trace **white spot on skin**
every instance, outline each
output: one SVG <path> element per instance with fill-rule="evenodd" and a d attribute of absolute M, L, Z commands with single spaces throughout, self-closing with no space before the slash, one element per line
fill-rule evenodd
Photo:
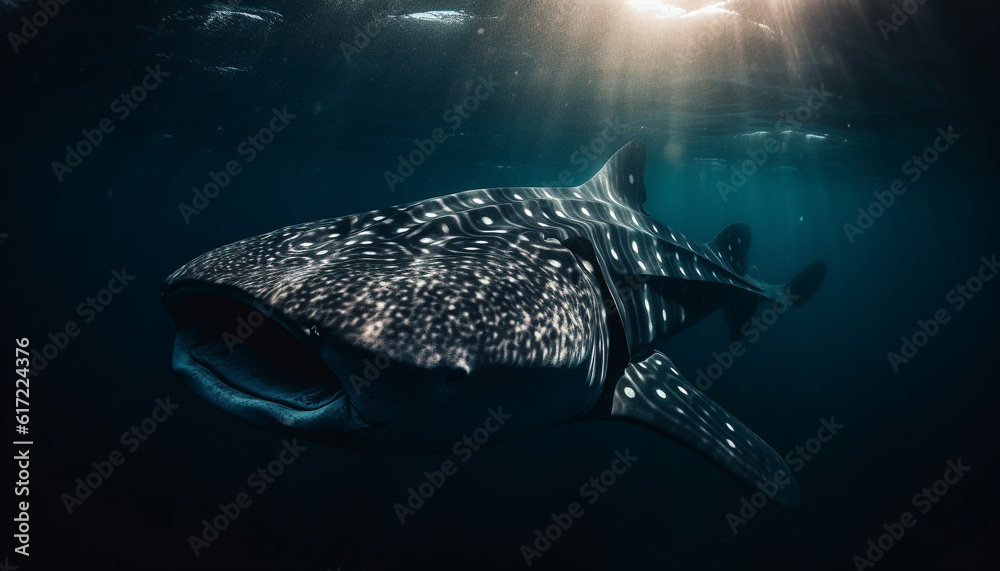
<path fill-rule="evenodd" d="M 515 193 L 513 196 L 515 199 L 519 200 L 523 200 L 523 199 L 520 195 Z"/>
<path fill-rule="evenodd" d="M 590 217 L 590 214 L 587 208 L 583 207 L 582 209 L 581 207 L 581 212 L 586 216 Z"/>
<path fill-rule="evenodd" d="M 494 221 L 490 218 L 485 216 L 481 218 L 481 222 L 485 225 L 492 225 Z"/>
<path fill-rule="evenodd" d="M 736 447 L 735 443 L 732 440 L 728 439 L 726 441 L 727 443 L 730 447 L 735 449 Z"/>
<path fill-rule="evenodd" d="M 617 260 L 619 257 L 615 250 L 611 248 L 610 252 L 613 258 Z"/>
<path fill-rule="evenodd" d="M 559 261 L 555 260 L 549 260 L 550 265 L 551 265 L 556 268 L 560 268 L 561 267 L 561 263 Z"/>
<path fill-rule="evenodd" d="M 686 395 L 688 395 L 689 394 L 687 390 L 683 387 L 682 386 L 678 386 L 678 390 L 682 393 Z"/>
<path fill-rule="evenodd" d="M 582 264 L 587 271 L 592 272 L 594 271 L 593 265 L 587 260 L 582 260 Z"/>
<path fill-rule="evenodd" d="M 731 431 L 735 431 L 734 427 L 729 423 L 727 422 L 726 424 L 727 428 Z"/>
<path fill-rule="evenodd" d="M 625 395 L 629 398 L 634 398 L 636 393 L 635 392 L 631 387 L 625 387 L 624 390 Z"/>
<path fill-rule="evenodd" d="M 480 205 L 484 204 L 484 202 L 483 200 L 478 198 L 474 198 L 473 201 L 476 204 L 480 204 Z"/>
<path fill-rule="evenodd" d="M 636 241 L 632 241 L 632 248 L 635 253 L 638 253 L 639 249 Z"/>
<path fill-rule="evenodd" d="M 656 390 L 657 395 L 661 398 L 666 398 L 666 394 L 663 390 L 659 389 Z"/>
<path fill-rule="evenodd" d="M 634 184 L 634 176 L 633 174 L 629 174 L 628 179 L 629 177 L 629 182 L 630 184 Z"/>
<path fill-rule="evenodd" d="M 528 217 L 532 217 L 533 215 L 530 209 L 526 208 L 525 207 L 524 212 Z"/>

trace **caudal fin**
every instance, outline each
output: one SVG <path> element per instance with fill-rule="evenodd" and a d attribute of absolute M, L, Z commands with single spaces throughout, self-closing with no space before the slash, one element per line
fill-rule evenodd
<path fill-rule="evenodd" d="M 765 286 L 771 289 L 771 298 L 780 305 L 788 307 L 800 307 L 810 300 L 819 288 L 826 275 L 826 262 L 815 262 L 804 269 L 785 285 L 779 286 Z M 752 294 L 741 295 L 737 293 L 723 308 L 725 318 L 728 322 L 730 342 L 740 341 L 743 336 L 743 329 L 749 325 L 756 311 L 757 305 L 762 301 L 760 297 Z"/>
<path fill-rule="evenodd" d="M 793 278 L 785 287 L 792 307 L 800 307 L 810 300 L 819 288 L 826 275 L 827 267 L 825 262 L 820 261 L 809 265 Z"/>

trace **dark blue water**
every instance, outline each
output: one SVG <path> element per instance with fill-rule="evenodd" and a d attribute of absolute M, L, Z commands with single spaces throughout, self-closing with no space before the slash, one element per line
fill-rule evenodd
<path fill-rule="evenodd" d="M 872 556 L 875 569 L 983 569 L 997 558 L 997 366 L 999 281 L 988 263 L 998 252 L 996 19 L 981 2 L 899 2 L 913 12 L 892 31 L 893 4 L 887 1 L 465 2 L 74 2 L 44 18 L 35 3 L 4 1 L 2 62 L 5 109 L 0 234 L 3 342 L 11 353 L 20 337 L 50 357 L 32 362 L 30 485 L 16 485 L 16 463 L 8 459 L 5 486 L 31 489 L 28 497 L 10 496 L 1 559 L 24 569 L 522 569 L 522 545 L 541 547 L 532 569 L 853 569 Z M 402 526 L 393 508 L 452 456 L 397 457 L 362 454 L 311 443 L 266 487 L 247 477 L 278 458 L 286 438 L 230 418 L 185 387 L 171 375 L 172 327 L 157 292 L 168 273 L 205 250 L 290 224 L 360 212 L 473 188 L 582 183 L 622 144 L 637 137 L 648 144 L 648 213 L 694 240 L 706 241 L 727 224 L 741 220 L 754 228 L 751 261 L 768 281 L 782 282 L 813 260 L 828 262 L 828 279 L 808 306 L 779 316 L 730 360 L 722 315 L 713 315 L 662 347 L 692 383 L 701 371 L 718 373 L 706 393 L 793 461 L 803 500 L 794 511 L 768 504 L 753 513 L 740 502 L 754 493 L 678 443 L 632 426 L 603 422 L 570 424 L 479 450 Z M 579 488 L 626 450 L 638 459 L 591 505 Z M 195 551 L 189 540 L 243 492 L 251 501 L 216 539 Z M 583 503 L 583 514 L 549 546 L 534 540 L 571 502 Z M 178 407 L 143 441 L 123 435 L 167 398 Z M 16 501 L 30 501 L 30 557 L 14 552 Z M 437 130 L 444 135 L 412 171 L 399 165 Z M 120 461 L 94 490 L 76 488 L 111 457 Z M 115 276 L 134 275 L 119 292 L 87 305 Z M 844 425 L 824 443 L 815 438 L 824 421 Z M 214 178 L 226 186 L 211 199 L 196 197 Z M 948 462 L 971 466 L 959 479 Z M 14 408 L 12 381 L 4 405 Z M 914 355 L 901 337 L 921 345 Z"/>

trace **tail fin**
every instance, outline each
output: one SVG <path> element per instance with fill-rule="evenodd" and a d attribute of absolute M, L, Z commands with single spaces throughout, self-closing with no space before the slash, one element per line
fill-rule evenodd
<path fill-rule="evenodd" d="M 826 274 L 827 267 L 825 262 L 820 261 L 809 265 L 791 280 L 784 288 L 788 293 L 789 302 L 792 307 L 799 307 L 808 302 L 819 288 Z"/>
<path fill-rule="evenodd" d="M 779 286 L 766 286 L 772 288 L 773 299 L 779 304 L 786 307 L 800 307 L 810 300 L 819 288 L 826 274 L 826 262 L 814 262 L 801 271 L 787 284 Z M 729 337 L 731 342 L 739 341 L 743 335 L 742 328 L 752 320 L 757 306 L 761 301 L 760 297 L 752 294 L 742 295 L 738 294 L 723 307 L 725 317 L 729 325 Z"/>

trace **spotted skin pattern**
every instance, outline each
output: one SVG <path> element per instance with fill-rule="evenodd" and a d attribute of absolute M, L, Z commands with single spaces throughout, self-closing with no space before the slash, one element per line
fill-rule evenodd
<path fill-rule="evenodd" d="M 798 502 L 799 492 L 797 484 L 783 459 L 758 436 L 684 379 L 670 359 L 657 351 L 643 361 L 630 365 L 616 386 L 611 416 L 638 425 L 670 433 L 734 475 L 742 481 L 755 484 L 766 481 L 772 482 L 777 490 L 775 501 L 790 508 Z"/>
<path fill-rule="evenodd" d="M 760 281 L 745 267 L 750 228 L 733 224 L 706 245 L 696 243 L 645 214 L 645 145 L 635 140 L 620 149 L 592 179 L 580 186 L 564 188 L 536 187 L 479 189 L 346 217 L 294 225 L 215 249 L 182 266 L 163 283 L 163 299 L 194 289 L 236 293 L 242 299 L 263 302 L 276 309 L 274 318 L 320 355 L 341 381 L 360 369 L 363 357 L 381 355 L 410 374 L 404 378 L 387 374 L 369 387 L 346 384 L 338 414 L 351 414 L 355 425 L 379 426 L 376 436 L 369 429 L 359 441 L 378 443 L 383 450 L 429 450 L 446 445 L 481 418 L 483 409 L 500 401 L 516 413 L 501 435 L 506 438 L 587 415 L 628 371 L 610 367 L 614 329 L 624 337 L 625 366 L 648 360 L 658 344 L 739 294 L 755 300 L 789 304 L 783 289 Z M 180 371 L 196 385 L 205 383 L 205 372 L 191 373 L 191 359 Z M 738 424 L 713 403 L 704 415 Z M 666 425 L 653 428 L 687 442 L 690 438 Z M 569 246 L 575 240 L 585 240 L 589 254 Z M 759 462 L 756 469 L 772 469 L 772 463 Z M 700 451 L 708 444 L 688 443 Z M 209 397 L 219 401 L 217 386 Z M 286 412 L 279 424 L 289 425 Z"/>

